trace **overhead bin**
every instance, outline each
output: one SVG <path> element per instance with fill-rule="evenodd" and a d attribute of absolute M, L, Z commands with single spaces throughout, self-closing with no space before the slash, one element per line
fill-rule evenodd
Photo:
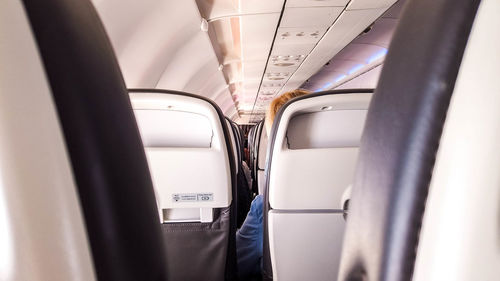
<path fill-rule="evenodd" d="M 344 6 L 336 7 L 289 7 L 287 6 L 284 11 L 280 24 L 280 28 L 301 27 L 326 27 L 330 26 L 341 13 L 344 9 Z"/>
<path fill-rule="evenodd" d="M 244 15 L 262 13 L 280 13 L 283 5 L 283 0 L 269 0 L 265 1 L 259 0 L 247 0 L 243 1 L 225 0 L 196 0 L 196 4 L 198 5 L 201 15 L 205 18 L 210 21 L 216 20 L 220 18 L 225 18 L 236 15 Z M 217 5 L 213 5 L 215 1 Z"/>
<path fill-rule="evenodd" d="M 339 52 L 385 11 L 385 7 L 380 9 L 373 9 L 350 11 L 344 11 L 337 20 L 330 28 L 296 71 L 287 82 L 285 86 L 281 89 L 279 93 L 283 93 L 299 87 L 310 77 L 314 74 L 327 62 Z"/>
<path fill-rule="evenodd" d="M 303 83 L 300 87 L 313 91 L 320 91 L 338 88 L 374 88 L 376 87 L 381 67 L 383 63 L 393 34 L 399 19 L 400 14 L 405 2 L 404 0 L 400 0 L 388 10 L 371 25 L 326 63 L 312 76 Z"/>
<path fill-rule="evenodd" d="M 332 6 L 340 6 L 344 7 L 349 1 L 350 0 L 319 0 L 321 1 L 315 0 L 287 0 L 287 7 L 311 7 Z"/>

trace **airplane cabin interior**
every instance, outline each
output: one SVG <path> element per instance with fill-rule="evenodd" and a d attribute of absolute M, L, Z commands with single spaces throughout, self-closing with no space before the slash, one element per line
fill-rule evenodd
<path fill-rule="evenodd" d="M 500 280 L 500 84 L 495 81 L 500 76 L 500 0 L 27 0 L 1 0 L 0 13 L 0 281 L 126 280 L 177 281 L 369 281 Z"/>

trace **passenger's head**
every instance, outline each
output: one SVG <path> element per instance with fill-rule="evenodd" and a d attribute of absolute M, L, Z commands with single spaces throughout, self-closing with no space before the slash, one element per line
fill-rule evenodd
<path fill-rule="evenodd" d="M 270 131 L 275 117 L 278 111 L 285 103 L 294 98 L 300 96 L 305 95 L 310 93 L 309 91 L 301 89 L 295 89 L 297 90 L 290 91 L 285 93 L 280 96 L 275 98 L 271 103 L 267 113 L 266 116 L 265 123 L 266 129 L 268 136 L 270 135 Z"/>

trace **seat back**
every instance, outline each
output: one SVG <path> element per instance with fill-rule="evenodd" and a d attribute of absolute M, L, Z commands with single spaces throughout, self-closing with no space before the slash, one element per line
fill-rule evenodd
<path fill-rule="evenodd" d="M 254 137 L 253 148 L 252 147 L 253 153 L 253 164 L 252 169 L 254 174 L 256 176 L 258 163 L 257 164 L 258 153 L 259 149 L 261 132 L 262 132 L 264 126 L 264 122 L 260 122 L 257 126 Z"/>
<path fill-rule="evenodd" d="M 393 38 L 368 115 L 360 149 L 360 156 L 352 191 L 349 217 L 344 242 L 339 280 L 498 280 L 500 259 L 498 218 L 500 187 L 498 168 L 500 157 L 498 129 L 500 125 L 498 76 L 500 72 L 499 56 L 489 57 L 500 47 L 500 37 L 494 28 L 500 25 L 498 14 L 500 6 L 498 1 L 442 0 L 409 0 L 406 6 Z M 487 17 L 477 22 L 481 14 Z"/>
<path fill-rule="evenodd" d="M 234 267 L 229 265 L 235 257 L 234 239 L 235 231 L 235 215 L 233 195 L 235 191 L 235 164 L 229 129 L 219 108 L 212 102 L 204 98 L 180 92 L 153 90 L 131 90 L 130 97 L 146 152 L 156 193 L 168 258 L 167 268 L 169 273 L 169 280 L 225 280 L 234 275 Z"/>
<path fill-rule="evenodd" d="M 274 121 L 271 135 L 270 154 L 268 158 L 266 183 L 267 187 L 264 217 L 265 228 L 264 247 L 264 272 L 266 279 L 281 280 L 329 280 L 336 279 L 344 229 L 343 209 L 339 204 L 344 191 L 352 182 L 354 170 L 357 159 L 359 142 L 364 123 L 366 113 L 371 96 L 371 90 L 350 91 L 346 90 L 312 94 L 291 100 L 280 109 Z"/>
<path fill-rule="evenodd" d="M 242 160 L 243 162 L 243 145 L 242 134 L 241 130 L 235 122 L 231 122 L 232 128 L 234 133 L 236 137 L 237 147 L 238 157 L 238 161 L 240 164 Z"/>
<path fill-rule="evenodd" d="M 235 163 L 236 170 L 235 175 L 236 179 L 237 213 L 237 228 L 239 228 L 243 223 L 250 208 L 251 200 L 251 196 L 249 187 L 245 177 L 243 169 L 241 164 L 239 140 L 238 139 L 238 132 L 231 121 L 226 117 L 226 122 L 231 138 Z"/>
<path fill-rule="evenodd" d="M 259 141 L 257 146 L 256 171 L 256 178 L 258 194 L 263 194 L 264 190 L 265 180 L 265 167 L 267 155 L 268 137 L 264 122 L 260 131 Z"/>
<path fill-rule="evenodd" d="M 79 202 L 78 191 L 72 175 L 72 169 L 63 134 L 49 84 L 45 76 L 44 65 L 31 30 L 29 20 L 21 1 L 8 0 L 0 2 L 0 55 L 2 63 L 0 71 L 0 228 L 2 232 L 0 260 L 0 280 L 69 280 L 76 277 L 86 280 L 96 280 L 96 274 L 86 232 L 82 209 Z"/>
<path fill-rule="evenodd" d="M 239 169 L 239 162 L 240 160 L 238 151 L 239 149 L 238 141 L 237 136 L 235 132 L 232 124 L 231 121 L 226 118 L 226 125 L 228 129 L 229 135 L 230 133 L 230 138 L 232 149 L 233 157 L 234 161 L 234 165 L 236 169 L 236 171 L 234 172 L 238 173 Z"/>
<path fill-rule="evenodd" d="M 253 148 L 255 132 L 257 127 L 257 125 L 256 125 L 252 127 L 251 127 L 248 134 L 248 140 L 247 147 L 249 155 L 248 164 L 248 165 L 251 171 L 253 155 Z"/>
<path fill-rule="evenodd" d="M 251 153 L 250 155 L 251 161 L 250 167 L 253 180 L 252 185 L 252 191 L 257 194 L 259 193 L 258 190 L 257 172 L 258 168 L 258 159 L 257 161 L 260 141 L 261 132 L 262 132 L 264 126 L 264 122 L 262 121 L 256 125 L 255 128 L 254 133 L 252 136 Z"/>
<path fill-rule="evenodd" d="M 0 55 L 2 62 L 0 74 L 0 199 L 0 227 L 2 232 L 0 266 L 0 280 L 165 280 L 165 254 L 155 204 L 152 184 L 144 152 L 120 70 L 111 45 L 95 10 L 89 1 L 75 1 L 49 0 L 41 2 L 8 0 L 0 2 Z"/>

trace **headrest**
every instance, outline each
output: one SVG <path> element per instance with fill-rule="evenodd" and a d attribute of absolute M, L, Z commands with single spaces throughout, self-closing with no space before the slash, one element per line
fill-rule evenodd
<path fill-rule="evenodd" d="M 348 93 L 309 95 L 291 101 L 282 112 L 279 121 L 279 127 L 276 133 L 276 137 L 275 142 L 279 141 L 290 149 L 323 148 L 346 147 L 357 147 L 359 144 L 359 137 L 363 128 L 366 112 L 368 108 L 371 93 Z"/>
<path fill-rule="evenodd" d="M 190 95 L 159 93 L 146 93 L 132 92 L 130 97 L 145 147 L 211 147 L 220 149 L 225 140 L 221 122 L 217 111 L 212 104 L 203 99 Z"/>
<path fill-rule="evenodd" d="M 144 147 L 210 147 L 212 139 L 212 128 L 208 118 L 205 116 L 197 113 L 174 110 L 137 109 L 134 110 L 136 118 L 138 121 L 139 128 L 143 141 Z"/>
<path fill-rule="evenodd" d="M 367 109 L 358 109 L 336 110 L 329 106 L 323 106 L 320 111 L 299 114 L 291 118 L 287 133 L 288 145 L 290 149 L 323 148 L 348 147 L 358 147 L 366 116 Z"/>

